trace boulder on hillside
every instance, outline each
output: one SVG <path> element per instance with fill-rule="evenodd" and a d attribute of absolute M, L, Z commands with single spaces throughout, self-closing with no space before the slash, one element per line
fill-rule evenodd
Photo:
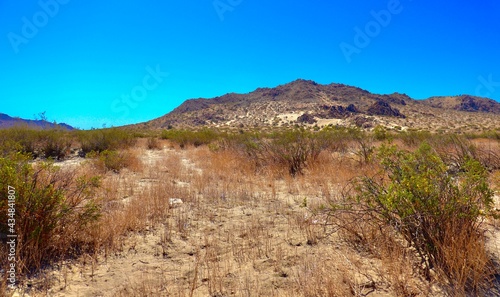
<path fill-rule="evenodd" d="M 359 111 L 354 104 L 351 104 L 346 107 L 340 105 L 332 106 L 327 105 L 323 105 L 320 107 L 323 111 L 318 113 L 317 116 L 321 118 L 336 118 L 340 119 L 348 117 L 355 113 L 359 113 Z"/>
<path fill-rule="evenodd" d="M 298 117 L 296 121 L 299 123 L 303 123 L 312 124 L 316 123 L 317 121 L 314 117 L 314 116 L 308 113 L 304 113 L 304 114 Z"/>

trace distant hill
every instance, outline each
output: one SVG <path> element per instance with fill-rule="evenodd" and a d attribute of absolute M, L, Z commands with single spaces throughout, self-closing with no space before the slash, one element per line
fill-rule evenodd
<path fill-rule="evenodd" d="M 161 117 L 138 125 L 151 128 L 190 127 L 264 128 L 269 127 L 283 127 L 299 125 L 323 127 L 327 125 L 354 126 L 369 128 L 379 125 L 397 129 L 425 129 L 461 132 L 495 129 L 500 128 L 500 103 L 490 99 L 465 95 L 444 97 L 434 97 L 424 100 L 415 100 L 404 94 L 374 94 L 360 88 L 336 83 L 324 85 L 308 80 L 301 79 L 272 88 L 259 88 L 247 94 L 232 93 L 209 99 L 201 98 L 187 100 L 171 112 Z"/>
<path fill-rule="evenodd" d="M 16 117 L 12 117 L 6 114 L 0 113 L 0 129 L 8 128 L 16 126 L 25 126 L 33 128 L 52 129 L 58 127 L 67 130 L 74 130 L 73 127 L 64 123 L 56 124 L 43 120 L 35 120 L 23 119 Z"/>
<path fill-rule="evenodd" d="M 439 108 L 452 109 L 460 111 L 477 112 L 484 112 L 500 114 L 500 104 L 492 99 L 478 97 L 466 95 L 462 95 L 458 96 L 450 96 L 432 97 L 425 100 L 423 102 L 431 106 Z"/>

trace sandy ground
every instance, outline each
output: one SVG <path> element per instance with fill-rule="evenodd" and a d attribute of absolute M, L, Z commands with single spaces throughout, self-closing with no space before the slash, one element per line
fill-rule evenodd
<path fill-rule="evenodd" d="M 127 234 L 121 249 L 105 256 L 100 254 L 96 259 L 87 257 L 60 265 L 31 283 L 34 287 L 46 286 L 45 292 L 32 292 L 22 296 L 141 296 L 145 291 L 154 292 L 149 296 L 189 296 L 192 290 L 192 296 L 300 296 L 299 292 L 291 293 L 290 288 L 304 286 L 300 282 L 308 272 L 317 286 L 322 286 L 321 271 L 335 271 L 339 274 L 337 281 L 340 287 L 348 284 L 350 291 L 358 296 L 394 296 L 384 279 L 380 260 L 371 257 L 365 253 L 353 254 L 334 236 L 323 237 L 322 217 L 312 217 L 302 205 L 304 196 L 285 181 L 280 181 L 259 192 L 245 193 L 238 189 L 238 198 L 231 196 L 229 189 L 217 193 L 217 203 L 193 203 L 180 196 L 184 203 L 173 205 L 170 219 L 181 220 L 185 227 L 169 228 L 165 223 L 147 227 L 143 232 Z M 178 188 L 189 188 L 196 179 L 186 177 L 202 175 L 203 171 L 188 151 L 165 148 L 160 151 L 144 151 L 140 157 L 145 168 L 143 173 L 128 174 L 137 190 L 131 195 L 122 195 L 124 204 L 152 184 L 172 181 Z M 161 162 L 166 158 L 177 158 L 185 175 L 174 172 L 167 180 L 158 178 L 158 172 L 150 172 L 151 168 L 162 168 Z M 500 259 L 500 238 L 497 232 L 491 234 L 489 246 Z M 84 159 L 72 159 L 56 165 L 66 167 L 78 167 Z M 177 198 L 168 193 L 164 193 L 164 199 Z M 165 240 L 168 232 L 171 241 Z M 318 239 L 314 244 L 311 239 Z"/>

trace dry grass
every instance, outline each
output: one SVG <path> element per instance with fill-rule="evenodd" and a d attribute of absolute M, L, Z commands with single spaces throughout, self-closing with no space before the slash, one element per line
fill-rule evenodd
<path fill-rule="evenodd" d="M 147 140 L 139 140 L 139 148 L 121 152 L 133 160 L 132 164 L 115 173 L 102 170 L 103 183 L 98 196 L 102 198 L 102 217 L 97 226 L 85 231 L 93 240 L 95 253 L 52 269 L 44 291 L 31 290 L 29 294 L 44 296 L 180 296 L 371 296 L 433 296 L 447 294 L 433 281 L 426 281 L 418 272 L 419 262 L 394 233 L 379 228 L 368 220 L 354 220 L 350 217 L 333 217 L 326 211 L 331 204 L 342 199 L 352 189 L 348 186 L 354 178 L 363 175 L 371 176 L 377 172 L 378 166 L 365 160 L 358 143 L 349 143 L 340 150 L 323 150 L 313 161 L 307 163 L 302 175 L 291 177 L 287 168 L 279 164 L 259 166 L 240 150 L 211 150 L 206 146 L 186 146 L 182 149 L 163 140 L 151 150 Z M 343 219 L 345 229 L 337 229 L 336 219 Z M 79 170 L 95 170 L 95 164 L 88 164 Z M 170 198 L 182 199 L 183 204 L 170 204 Z"/>

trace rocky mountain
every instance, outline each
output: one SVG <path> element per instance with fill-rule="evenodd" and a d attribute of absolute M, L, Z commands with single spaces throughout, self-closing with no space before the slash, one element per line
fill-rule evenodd
<path fill-rule="evenodd" d="M 64 123 L 57 124 L 49 122 L 45 120 L 32 120 L 24 119 L 16 117 L 12 117 L 6 114 L 0 113 L 0 129 L 7 128 L 15 126 L 27 126 L 31 128 L 50 129 L 58 127 L 67 130 L 74 130 L 73 127 Z"/>
<path fill-rule="evenodd" d="M 310 80 L 299 79 L 290 83 L 271 88 L 259 88 L 247 94 L 232 93 L 209 99 L 201 98 L 188 100 L 166 115 L 139 125 L 151 128 L 190 127 L 252 128 L 283 127 L 299 125 L 322 127 L 328 125 L 355 126 L 370 128 L 379 125 L 397 129 L 430 129 L 463 132 L 500 128 L 500 103 L 489 99 L 470 96 L 431 97 L 425 100 L 415 100 L 404 94 L 395 93 L 382 95 L 374 94 L 360 88 L 336 83 L 322 85 Z"/>
<path fill-rule="evenodd" d="M 458 96 L 450 96 L 432 97 L 427 99 L 423 101 L 424 103 L 434 107 L 450 109 L 461 111 L 478 112 L 486 112 L 500 114 L 500 104 L 492 99 L 478 97 L 466 95 L 462 95 Z"/>

